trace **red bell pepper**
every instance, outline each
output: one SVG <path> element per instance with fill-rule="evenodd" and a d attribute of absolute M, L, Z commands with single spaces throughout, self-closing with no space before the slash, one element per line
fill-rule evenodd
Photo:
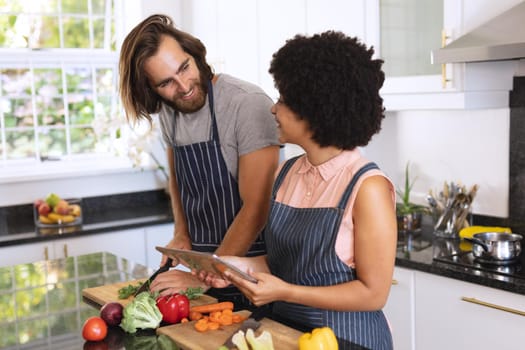
<path fill-rule="evenodd" d="M 190 303 L 188 297 L 185 295 L 177 293 L 172 295 L 158 297 L 156 301 L 158 307 L 162 315 L 162 320 L 167 323 L 172 324 L 180 322 L 183 318 L 187 318 L 189 315 Z"/>

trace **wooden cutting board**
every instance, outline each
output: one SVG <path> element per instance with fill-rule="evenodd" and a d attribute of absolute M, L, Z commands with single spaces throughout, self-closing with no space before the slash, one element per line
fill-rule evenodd
<path fill-rule="evenodd" d="M 108 302 L 118 302 L 125 306 L 134 298 L 131 296 L 126 299 L 118 299 L 118 291 L 120 288 L 128 286 L 129 284 L 136 285 L 140 282 L 143 282 L 147 279 L 140 279 L 138 280 L 134 280 L 95 287 L 83 289 L 82 294 L 84 301 L 91 305 L 100 307 Z M 191 306 L 202 305 L 217 302 L 217 299 L 207 295 L 203 295 L 197 299 L 191 300 L 190 303 Z"/>
<path fill-rule="evenodd" d="M 233 334 L 238 330 L 241 324 L 236 324 L 228 326 L 223 326 L 217 330 L 210 330 L 202 333 L 195 330 L 194 327 L 195 320 L 188 322 L 157 328 L 157 334 L 163 334 L 169 336 L 176 344 L 184 350 L 216 350 Z M 272 335 L 273 344 L 275 349 L 284 350 L 298 350 L 298 339 L 302 333 L 299 331 L 267 318 L 260 320 L 261 325 L 255 333 L 257 336 L 265 330 L 269 331 Z M 248 317 L 249 311 L 240 311 L 240 313 Z"/>

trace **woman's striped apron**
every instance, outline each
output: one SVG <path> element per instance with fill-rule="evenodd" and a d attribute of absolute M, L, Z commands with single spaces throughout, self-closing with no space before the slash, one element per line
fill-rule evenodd
<path fill-rule="evenodd" d="M 336 208 L 296 208 L 274 201 L 277 192 L 290 167 L 298 158 L 292 158 L 284 165 L 276 180 L 273 190 L 273 198 L 269 221 L 265 231 L 269 266 L 273 274 L 292 284 L 315 286 L 335 285 L 356 279 L 356 271 L 345 264 L 336 255 L 335 244 L 342 217 L 350 195 L 359 177 L 366 171 L 378 168 L 374 163 L 368 163 L 355 174 Z M 340 349 L 354 349 L 349 342 L 373 349 L 393 349 L 392 338 L 386 318 L 381 310 L 368 312 L 348 312 L 319 309 L 297 304 L 276 301 L 273 306 L 273 312 L 281 317 L 303 324 L 310 328 L 328 326 L 332 328 L 338 339 Z"/>

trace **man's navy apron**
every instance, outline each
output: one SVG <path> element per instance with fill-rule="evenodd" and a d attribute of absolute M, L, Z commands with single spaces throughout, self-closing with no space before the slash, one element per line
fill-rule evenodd
<path fill-rule="evenodd" d="M 359 177 L 368 170 L 379 168 L 373 163 L 368 163 L 355 174 L 344 193 L 337 207 L 315 208 L 296 208 L 275 201 L 276 194 L 289 169 L 298 157 L 288 160 L 275 180 L 272 196 L 272 205 L 269 219 L 265 232 L 269 267 L 273 274 L 292 284 L 311 286 L 323 286 L 339 284 L 356 279 L 356 271 L 342 262 L 336 254 L 335 243 L 344 211 L 351 193 Z M 382 311 L 362 312 L 347 312 L 319 309 L 297 304 L 276 301 L 273 306 L 273 312 L 281 317 L 300 323 L 311 329 L 324 326 L 332 327 L 338 339 L 340 349 L 355 349 L 348 342 L 372 349 L 393 349 L 391 334 L 387 321 Z"/>
<path fill-rule="evenodd" d="M 228 169 L 221 151 L 218 129 L 215 115 L 212 83 L 208 81 L 208 99 L 212 122 L 209 141 L 179 146 L 173 145 L 176 176 L 193 250 L 204 252 L 214 252 L 222 241 L 226 232 L 242 206 L 242 201 L 240 196 L 237 182 Z M 211 289 L 206 293 L 222 300 L 231 300 L 238 306 L 247 304 L 248 300 L 234 287 L 220 289 Z M 262 237 L 258 237 L 247 254 L 248 256 L 259 255 L 265 253 L 265 246 Z"/>

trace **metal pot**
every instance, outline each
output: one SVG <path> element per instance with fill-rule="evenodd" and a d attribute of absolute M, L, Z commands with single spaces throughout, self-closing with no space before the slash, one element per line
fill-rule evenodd
<path fill-rule="evenodd" d="M 521 252 L 521 241 L 523 237 L 521 235 L 512 233 L 489 232 L 480 233 L 474 234 L 472 238 L 463 238 L 473 244 L 472 251 L 475 258 L 498 260 L 509 260 L 517 258 Z"/>

